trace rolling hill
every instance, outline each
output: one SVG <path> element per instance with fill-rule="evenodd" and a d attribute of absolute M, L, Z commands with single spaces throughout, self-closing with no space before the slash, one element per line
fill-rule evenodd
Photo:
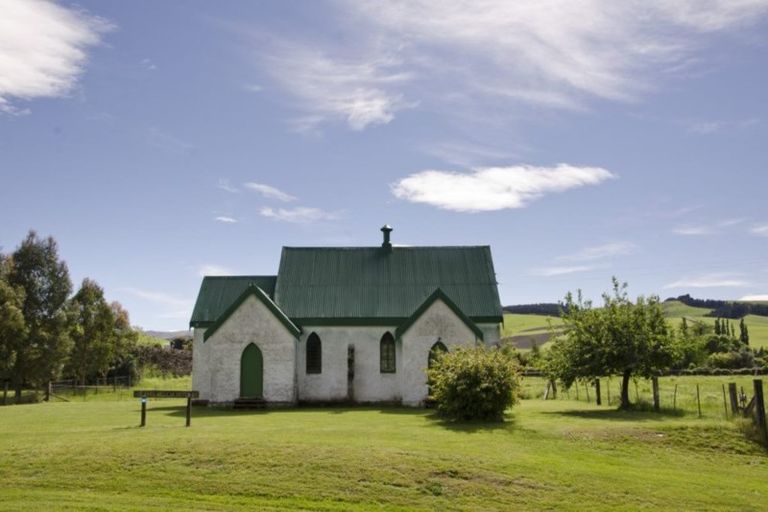
<path fill-rule="evenodd" d="M 519 348 L 523 350 L 530 349 L 534 342 L 540 347 L 548 343 L 553 331 L 549 330 L 551 325 L 555 333 L 562 332 L 563 322 L 559 317 L 545 315 L 505 313 L 502 334 L 502 338 L 508 338 Z M 705 316 L 713 310 L 706 308 L 689 306 L 678 300 L 668 300 L 663 303 L 664 312 L 671 324 L 676 327 L 680 325 L 684 316 L 688 322 L 702 322 L 714 326 L 715 318 Z M 768 348 L 768 317 L 750 314 L 744 317 L 750 336 L 750 345 L 755 348 L 760 347 Z M 737 330 L 739 320 L 730 320 Z"/>

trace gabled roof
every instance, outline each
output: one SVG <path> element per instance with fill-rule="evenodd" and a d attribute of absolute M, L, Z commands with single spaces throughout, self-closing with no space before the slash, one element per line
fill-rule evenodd
<path fill-rule="evenodd" d="M 240 306 L 247 298 L 253 295 L 259 300 L 267 306 L 267 307 L 275 316 L 294 336 L 298 336 L 301 332 L 300 328 L 295 325 L 277 306 L 262 289 L 254 284 L 250 284 L 246 288 L 240 295 L 217 319 L 204 333 L 204 341 L 213 335 Z"/>
<path fill-rule="evenodd" d="M 274 295 L 276 276 L 204 276 L 190 322 L 191 327 L 207 326 L 215 322 L 230 305 L 252 284 L 258 287 L 272 299 Z"/>
<path fill-rule="evenodd" d="M 456 307 L 475 322 L 501 322 L 502 315 L 495 274 L 489 246 L 431 247 L 395 247 L 388 250 L 378 247 L 304 248 L 284 247 L 275 288 L 274 300 L 296 324 L 329 323 L 390 324 L 399 324 L 410 317 L 417 308 L 438 288 L 455 301 Z"/>
<path fill-rule="evenodd" d="M 472 320 L 465 315 L 458 307 L 442 290 L 438 288 L 421 304 L 411 316 L 396 329 L 395 336 L 399 339 L 427 310 L 435 301 L 440 300 L 446 304 L 457 316 L 475 335 L 479 339 L 483 340 L 483 333 Z"/>

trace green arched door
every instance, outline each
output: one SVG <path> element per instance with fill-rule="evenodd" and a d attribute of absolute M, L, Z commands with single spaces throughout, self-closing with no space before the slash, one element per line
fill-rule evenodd
<path fill-rule="evenodd" d="M 241 357 L 240 376 L 240 397 L 256 397 L 261 398 L 263 393 L 263 359 L 261 351 L 255 344 L 251 343 L 244 350 Z"/>

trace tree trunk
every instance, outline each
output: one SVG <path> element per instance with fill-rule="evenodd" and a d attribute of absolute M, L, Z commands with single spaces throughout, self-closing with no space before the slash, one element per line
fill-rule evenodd
<path fill-rule="evenodd" d="M 622 380 L 621 395 L 621 400 L 620 407 L 623 409 L 628 409 L 630 405 L 629 398 L 629 382 L 631 375 L 631 370 L 625 370 L 623 374 Z"/>
<path fill-rule="evenodd" d="M 22 393 L 22 385 L 20 381 L 17 381 L 14 385 L 14 393 L 15 403 L 17 404 L 21 403 Z"/>

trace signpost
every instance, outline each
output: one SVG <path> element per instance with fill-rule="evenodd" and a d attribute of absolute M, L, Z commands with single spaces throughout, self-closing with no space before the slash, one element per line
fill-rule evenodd
<path fill-rule="evenodd" d="M 188 428 L 191 424 L 191 400 L 194 398 L 199 398 L 199 391 L 162 390 L 134 390 L 134 398 L 141 398 L 141 418 L 140 427 L 146 427 L 146 406 L 148 398 L 187 398 L 186 411 L 186 425 Z"/>

